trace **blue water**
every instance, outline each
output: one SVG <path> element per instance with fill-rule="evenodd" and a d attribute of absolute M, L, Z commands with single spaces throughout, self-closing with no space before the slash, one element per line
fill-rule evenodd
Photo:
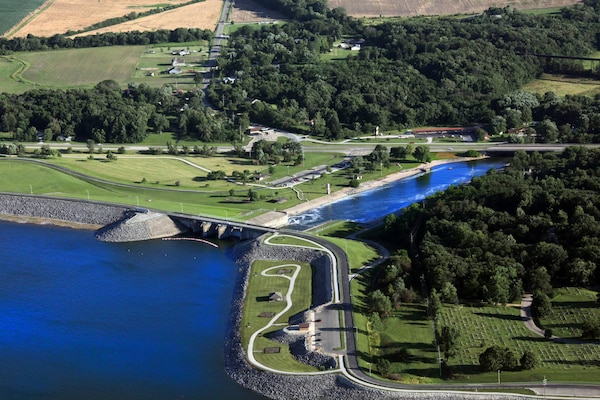
<path fill-rule="evenodd" d="M 365 223 L 377 220 L 389 214 L 397 212 L 403 208 L 432 194 L 446 189 L 451 185 L 457 185 L 467 183 L 474 177 L 483 175 L 492 168 L 497 169 L 505 165 L 505 160 L 492 159 L 480 160 L 481 161 L 455 163 L 437 166 L 430 172 L 397 181 L 383 187 L 360 193 L 306 212 L 290 218 L 288 227 L 292 229 L 304 229 L 315 226 L 331 220 L 347 220 L 361 223 Z"/>
<path fill-rule="evenodd" d="M 96 241 L 92 232 L 48 226 L 28 225 L 0 222 L 0 400 L 79 400 L 257 399 L 261 397 L 237 385 L 224 372 L 224 337 L 237 269 L 226 248 L 217 249 L 197 242 L 169 241 L 153 241 L 123 244 L 109 244 Z M 462 163 L 439 167 L 425 175 L 400 181 L 380 190 L 367 192 L 299 216 L 303 227 L 331 219 L 349 219 L 361 222 L 380 218 L 451 184 L 460 184 L 491 169 L 503 166 L 501 162 Z"/>
<path fill-rule="evenodd" d="M 227 252 L 194 242 L 155 241 L 125 244 L 109 244 L 96 241 L 92 232 L 45 226 L 0 223 L 0 399 L 90 400 L 99 399 L 210 399 L 221 398 L 254 399 L 262 398 L 234 383 L 224 372 L 224 335 L 237 269 Z"/>

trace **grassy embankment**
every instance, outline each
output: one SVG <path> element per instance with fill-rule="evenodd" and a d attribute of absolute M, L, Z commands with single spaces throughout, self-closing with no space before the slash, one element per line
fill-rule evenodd
<path fill-rule="evenodd" d="M 249 160 L 226 156 L 206 157 L 191 156 L 187 157 L 119 155 L 116 161 L 110 162 L 102 155 L 94 154 L 94 160 L 88 160 L 89 154 L 67 154 L 62 157 L 44 161 L 108 182 L 76 177 L 39 165 L 11 159 L 2 159 L 3 171 L 0 181 L 4 191 L 10 192 L 75 198 L 140 206 L 168 211 L 181 212 L 244 220 L 270 210 L 281 210 L 300 203 L 293 191 L 288 188 L 268 188 L 247 184 L 237 184 L 221 180 L 211 181 L 206 180 L 207 173 L 198 166 L 211 170 L 223 170 L 229 174 L 235 170 L 247 170 L 252 171 L 267 168 L 263 166 L 254 166 Z M 339 156 L 334 153 L 306 153 L 305 166 L 277 166 L 269 179 L 275 179 L 319 165 L 335 162 Z M 326 194 L 325 182 L 338 180 L 347 182 L 347 178 L 341 179 L 332 174 L 306 185 L 312 189 L 310 196 L 316 197 L 316 187 L 321 186 L 319 193 Z M 249 189 L 255 190 L 259 194 L 260 200 L 253 202 L 246 201 Z M 333 191 L 344 186 L 332 185 Z M 195 165 L 189 165 L 181 160 L 188 161 Z"/>

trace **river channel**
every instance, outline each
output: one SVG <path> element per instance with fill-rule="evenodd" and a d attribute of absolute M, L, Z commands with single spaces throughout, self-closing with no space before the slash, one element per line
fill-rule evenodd
<path fill-rule="evenodd" d="M 231 246 L 224 243 L 219 250 L 196 242 L 154 240 L 140 243 L 112 244 L 95 241 L 92 232 L 58 227 L 0 222 L 0 390 L 0 399 L 88 400 L 217 399 L 223 398 L 248 399 L 263 398 L 235 384 L 224 372 L 224 337 L 235 279 L 238 269 L 231 257 Z M 473 164 L 462 163 L 442 166 L 425 175 L 400 181 L 379 190 L 367 192 L 299 216 L 294 227 L 301 228 L 332 219 L 351 219 L 361 222 L 380 218 L 449 185 L 465 182 L 503 163 L 486 161 Z"/>

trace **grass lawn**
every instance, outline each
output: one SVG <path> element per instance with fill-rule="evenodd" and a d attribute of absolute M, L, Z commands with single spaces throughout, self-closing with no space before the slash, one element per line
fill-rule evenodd
<path fill-rule="evenodd" d="M 538 367 L 529 371 L 502 371 L 502 380 L 506 382 L 541 381 L 545 375 L 549 381 L 596 382 L 599 371 L 600 346 L 589 344 L 580 345 L 559 343 L 545 340 L 526 329 L 519 315 L 519 308 L 498 306 L 477 307 L 446 305 L 441 310 L 439 324 L 453 326 L 459 330 L 460 334 L 455 356 L 449 359 L 449 364 L 455 373 L 457 381 L 477 383 L 482 382 L 496 382 L 497 372 L 485 373 L 479 372 L 479 355 L 488 347 L 495 345 L 510 348 L 519 359 L 525 350 L 529 350 L 536 354 L 540 362 Z"/>
<path fill-rule="evenodd" d="M 347 255 L 350 266 L 350 272 L 356 272 L 357 270 L 379 258 L 379 255 L 375 249 L 361 241 L 331 237 L 327 237 L 327 239 L 341 248 Z"/>
<path fill-rule="evenodd" d="M 91 200 L 152 208 L 153 209 L 199 215 L 206 215 L 237 220 L 245 220 L 274 208 L 278 204 L 270 203 L 270 197 L 254 202 L 247 201 L 248 186 L 230 184 L 235 191 L 234 196 L 230 196 L 228 190 L 218 190 L 208 191 L 212 186 L 191 190 L 174 186 L 170 183 L 153 183 L 149 181 L 145 184 L 129 186 L 74 177 L 42 165 L 7 159 L 0 159 L 0 166 L 3 172 L 0 177 L 0 184 L 4 191 L 9 192 L 66 197 Z M 259 195 L 271 196 L 273 193 L 257 189 Z M 84 163 L 97 163 L 101 166 L 106 163 L 98 161 L 80 161 Z M 286 205 L 294 202 L 290 191 L 290 200 Z M 285 194 L 287 189 L 279 189 Z M 126 160 L 117 160 L 116 164 Z"/>
<path fill-rule="evenodd" d="M 523 87 L 523 90 L 541 94 L 545 94 L 547 92 L 553 92 L 559 96 L 564 96 L 568 94 L 573 95 L 587 95 L 592 97 L 600 92 L 600 81 L 581 78 L 568 78 L 557 75 L 544 74 L 539 78 L 527 84 Z"/>
<path fill-rule="evenodd" d="M 354 322 L 357 329 L 356 341 L 359 354 L 359 364 L 363 371 L 377 373 L 376 361 L 378 357 L 385 357 L 392 363 L 391 371 L 398 379 L 407 384 L 428 383 L 437 382 L 439 378 L 439 370 L 437 362 L 437 352 L 433 344 L 433 333 L 431 321 L 427 319 L 425 306 L 421 304 L 405 304 L 391 316 L 384 320 L 385 332 L 375 333 L 368 324 L 366 314 L 365 292 L 370 273 L 352 280 L 351 287 L 354 309 L 355 307 Z"/>
<path fill-rule="evenodd" d="M 281 235 L 273 236 L 269 238 L 269 244 L 278 245 L 282 245 L 301 246 L 318 249 L 319 249 L 320 251 L 321 247 L 310 242 L 304 239 L 292 236 L 285 235 Z"/>
<path fill-rule="evenodd" d="M 596 301 L 596 292 L 590 290 L 579 288 L 568 288 L 556 289 L 556 295 L 551 299 L 552 303 L 552 309 L 548 316 L 540 321 L 543 328 L 548 328 L 552 329 L 554 335 L 564 338 L 580 339 L 581 335 L 581 331 L 579 327 L 585 320 L 591 318 L 600 319 L 600 305 Z"/>
<path fill-rule="evenodd" d="M 20 61 L 11 56 L 0 56 L 0 77 L 2 77 L 0 86 L 1 92 L 14 93 L 19 93 L 33 88 L 34 87 L 10 78 L 15 75 L 26 66 Z"/>
<path fill-rule="evenodd" d="M 281 302 L 268 302 L 268 295 L 273 292 L 279 292 L 285 297 L 289 288 L 290 281 L 281 275 L 291 276 L 296 269 L 295 265 L 299 265 L 301 269 L 295 282 L 294 290 L 291 296 L 293 305 L 290 309 L 275 322 L 277 325 L 264 332 L 255 342 L 254 353 L 257 360 L 267 366 L 286 371 L 316 371 L 317 369 L 298 362 L 289 355 L 288 346 L 268 339 L 268 334 L 284 327 L 289 323 L 289 318 L 309 308 L 311 301 L 311 286 L 312 269 L 309 264 L 292 261 L 277 261 L 257 260 L 252 265 L 244 304 L 243 317 L 240 325 L 242 345 L 247 350 L 251 335 L 265 326 L 271 320 L 273 316 L 261 317 L 260 314 L 271 313 L 275 315 L 283 310 L 286 306 L 285 300 Z M 280 353 L 272 354 L 261 353 L 266 347 L 280 347 Z M 272 276 L 265 276 L 261 273 L 267 271 Z M 285 274 L 278 274 L 278 272 L 285 272 Z"/>
<path fill-rule="evenodd" d="M 25 80 L 46 86 L 58 88 L 77 87 L 91 87 L 103 80 L 111 79 L 124 84 L 130 81 L 134 73 L 136 66 L 145 50 L 145 46 L 112 46 L 106 47 L 75 49 L 64 49 L 40 52 L 22 52 L 15 56 L 28 63 L 30 67 L 21 75 Z"/>
<path fill-rule="evenodd" d="M 153 47 L 147 46 L 115 46 L 75 49 L 63 49 L 35 52 L 20 52 L 15 54 L 11 63 L 7 57 L 3 57 L 0 63 L 0 91 L 17 93 L 32 89 L 34 84 L 40 87 L 62 88 L 85 87 L 92 87 L 101 81 L 109 79 L 117 81 L 124 87 L 131 82 L 144 83 L 154 87 L 170 85 L 180 89 L 192 89 L 197 86 L 193 81 L 194 71 L 203 72 L 203 65 L 207 58 L 208 42 L 196 42 L 158 45 Z M 187 65 L 181 74 L 171 75 L 166 72 L 171 66 L 171 60 L 175 57 L 170 52 L 177 48 L 190 49 L 191 53 L 184 57 Z M 17 71 L 24 66 L 22 73 Z"/>

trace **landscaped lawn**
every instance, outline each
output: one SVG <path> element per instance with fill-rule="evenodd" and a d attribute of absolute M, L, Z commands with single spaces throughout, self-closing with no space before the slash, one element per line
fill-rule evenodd
<path fill-rule="evenodd" d="M 278 261 L 256 260 L 251 267 L 245 300 L 242 320 L 240 326 L 242 342 L 242 346 L 247 349 L 251 335 L 265 326 L 272 318 L 286 307 L 286 301 L 272 302 L 268 301 L 269 293 L 280 292 L 284 299 L 289 289 L 290 281 L 282 276 L 291 277 L 297 267 L 294 265 L 300 265 L 301 269 L 296 279 L 294 290 L 291 295 L 293 306 L 275 322 L 277 324 L 261 334 L 254 343 L 254 354 L 257 360 L 267 366 L 287 371 L 316 371 L 316 368 L 298 362 L 289 355 L 288 346 L 268 339 L 264 336 L 288 325 L 290 317 L 308 309 L 311 303 L 312 292 L 311 287 L 312 269 L 309 264 L 292 261 Z M 264 349 L 269 347 L 280 347 L 280 353 L 270 354 L 262 353 Z M 262 272 L 270 269 L 268 273 L 275 276 L 263 276 Z M 266 313 L 273 313 L 273 316 L 259 316 Z"/>

